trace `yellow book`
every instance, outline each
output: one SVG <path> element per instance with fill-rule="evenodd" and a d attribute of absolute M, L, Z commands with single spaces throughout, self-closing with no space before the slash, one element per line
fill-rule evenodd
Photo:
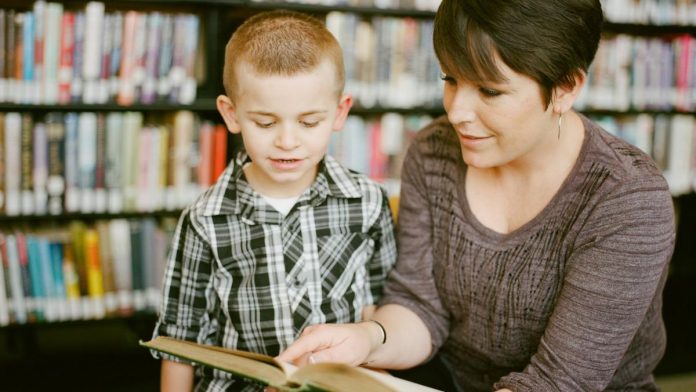
<path fill-rule="evenodd" d="M 275 388 L 281 391 L 312 391 L 345 392 L 363 391 L 378 392 L 431 392 L 437 390 L 395 377 L 383 372 L 335 363 L 321 363 L 307 365 L 299 368 L 266 355 L 202 344 L 161 336 L 147 342 L 141 341 L 139 345 L 198 364 L 228 372 Z"/>
<path fill-rule="evenodd" d="M 99 251 L 99 239 L 97 231 L 93 229 L 86 229 L 84 237 L 85 256 L 88 288 L 88 294 L 93 297 L 102 297 L 104 294 L 103 279 Z"/>

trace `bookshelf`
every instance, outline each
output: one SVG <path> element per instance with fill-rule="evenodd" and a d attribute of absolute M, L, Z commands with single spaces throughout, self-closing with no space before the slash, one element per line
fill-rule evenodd
<path fill-rule="evenodd" d="M 397 8 L 398 1 L 376 3 L 390 5 L 384 8 L 357 1 L 331 5 L 296 2 L 273 2 L 238 0 L 125 0 L 107 2 L 103 15 L 120 14 L 123 18 L 130 10 L 144 14 L 193 15 L 198 21 L 195 61 L 190 75 L 196 82 L 195 96 L 173 101 L 165 94 L 145 103 L 136 100 L 127 105 L 117 103 L 118 94 L 101 101 L 74 99 L 57 103 L 0 96 L 0 116 L 5 120 L 9 112 L 32 118 L 33 124 L 46 122 L 49 112 L 63 117 L 88 113 L 99 121 L 112 117 L 141 116 L 137 133 L 151 125 L 156 128 L 169 127 L 169 137 L 173 137 L 176 113 L 184 113 L 185 124 L 194 124 L 199 136 L 203 125 L 214 127 L 222 122 L 215 109 L 215 97 L 222 92 L 221 71 L 225 42 L 234 29 L 247 17 L 263 10 L 281 8 L 307 12 L 329 20 L 346 51 L 348 75 L 369 75 L 364 80 L 356 76 L 348 81 L 346 88 L 358 97 L 346 129 L 334 140 L 332 153 L 353 167 L 383 181 L 394 195 L 398 192 L 399 165 L 409 138 L 426 122 L 442 113 L 437 65 L 428 45 L 429 24 L 434 16 L 434 5 L 411 0 L 421 8 Z M 18 324 L 11 314 L 5 325 L 0 324 L 0 368 L 29 376 L 30 356 L 57 359 L 43 348 L 59 337 L 73 342 L 81 334 L 100 336 L 91 355 L 83 358 L 64 346 L 62 353 L 99 375 L 99 343 L 105 349 L 113 346 L 112 338 L 117 335 L 126 346 L 149 336 L 154 322 L 154 303 L 123 313 L 113 310 L 97 317 L 53 318 Z M 679 215 L 679 231 L 673 266 L 665 294 L 665 308 L 668 332 L 682 340 L 670 340 L 666 360 L 659 370 L 666 372 L 696 370 L 684 364 L 696 364 L 694 338 L 680 329 L 686 323 L 676 315 L 685 313 L 685 304 L 695 305 L 694 291 L 686 288 L 696 277 L 692 262 L 696 254 L 690 239 L 696 234 L 695 198 L 692 186 L 674 193 Z M 163 223 L 174 221 L 190 197 L 164 207 L 158 203 L 130 208 L 94 208 L 84 211 L 79 208 L 54 214 L 33 212 L 8 215 L 3 204 L 0 215 L 0 232 L 7 234 L 16 232 L 50 239 L 67 237 L 71 223 L 84 223 L 89 228 L 115 221 L 161 228 Z M 687 106 L 678 108 L 673 105 L 608 105 L 586 103 L 580 109 L 583 113 L 600 120 L 616 133 L 631 140 L 648 137 L 653 141 L 656 123 L 664 124 L 668 153 L 672 118 L 676 115 L 689 118 L 693 127 L 696 112 L 696 97 Z M 374 80 L 375 66 L 355 60 L 355 52 L 362 43 L 354 39 L 357 25 L 367 32 L 368 41 L 372 42 L 383 36 L 399 42 L 402 34 L 411 34 L 416 42 L 413 46 L 387 50 L 374 49 L 374 53 L 383 52 L 391 59 L 396 52 L 409 53 L 401 64 L 390 65 L 418 77 L 375 84 L 385 92 L 365 90 L 364 86 Z M 687 23 L 678 22 L 644 23 L 639 19 L 608 21 L 605 26 L 606 37 L 627 36 L 633 39 L 671 42 L 677 37 L 696 37 L 696 17 Z M 132 360 L 156 378 L 156 365 L 142 349 L 117 351 L 125 367 Z M 183 187 L 194 186 L 187 194 L 193 195 L 206 185 L 197 177 L 213 178 L 213 173 L 202 174 L 197 162 L 188 162 Z M 143 372 L 136 377 L 139 386 L 121 386 L 121 390 L 153 389 L 156 383 Z M 85 10 L 88 2 L 83 0 L 62 0 L 63 10 L 75 13 Z M 3 3 L 2 9 L 14 9 L 18 12 L 34 11 L 33 5 L 18 0 Z M 400 101 L 393 91 L 416 90 L 413 96 L 426 97 L 419 101 Z M 239 147 L 239 139 L 227 138 L 226 159 Z M 696 92 L 696 73 L 692 65 L 689 88 Z M 691 42 L 691 65 L 696 63 L 696 43 Z M 355 150 L 346 149 L 351 140 L 362 141 Z M 189 154 L 200 155 L 199 146 L 189 147 Z M 384 146 L 377 146 L 367 140 L 387 140 Z M 166 244 L 167 228 L 161 231 L 161 244 Z M 694 183 L 694 164 L 686 178 Z M 670 160 L 665 158 L 662 169 L 670 170 Z M 152 188 L 136 189 L 136 194 L 148 193 Z M 655 157 L 653 142 L 645 148 Z M 160 245 L 158 256 L 161 262 L 165 245 Z M 51 372 L 56 375 L 67 369 L 67 365 Z M 634 125 L 640 116 L 643 129 Z M 190 135 L 188 140 L 197 142 L 196 135 Z M 41 368 L 52 366 L 45 359 Z M 695 146 L 689 156 L 695 161 Z M 611 80 L 608 89 L 617 88 Z"/>

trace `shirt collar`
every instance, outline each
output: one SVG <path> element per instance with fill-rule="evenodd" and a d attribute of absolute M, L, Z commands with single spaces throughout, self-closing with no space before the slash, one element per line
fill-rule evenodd
<path fill-rule="evenodd" d="M 232 162 L 228 165 L 214 185 L 208 189 L 198 202 L 198 208 L 203 216 L 237 214 L 250 219 L 255 209 L 254 205 L 259 196 L 249 185 L 244 176 L 243 166 L 251 160 L 245 152 L 240 152 Z M 339 198 L 358 198 L 362 196 L 360 185 L 354 173 L 337 162 L 333 157 L 326 155 L 319 165 L 319 171 L 317 177 L 311 186 L 300 197 L 297 203 L 302 204 L 316 205 L 320 204 L 329 196 Z"/>

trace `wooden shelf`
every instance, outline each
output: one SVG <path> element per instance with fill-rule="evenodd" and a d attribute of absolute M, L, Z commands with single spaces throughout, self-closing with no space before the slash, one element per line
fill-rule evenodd
<path fill-rule="evenodd" d="M 175 210 L 164 210 L 149 212 L 132 212 L 110 213 L 68 213 L 57 215 L 18 215 L 14 216 L 0 215 L 0 224 L 48 222 L 64 222 L 73 220 L 92 221 L 97 220 L 120 219 L 128 219 L 152 217 L 158 218 L 169 217 L 177 217 L 181 214 L 182 210 L 179 209 Z"/>

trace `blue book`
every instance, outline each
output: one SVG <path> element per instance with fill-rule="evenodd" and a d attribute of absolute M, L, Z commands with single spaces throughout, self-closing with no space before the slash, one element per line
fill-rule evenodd
<path fill-rule="evenodd" d="M 24 13 L 23 35 L 22 39 L 23 55 L 23 76 L 24 88 L 23 103 L 32 103 L 34 83 L 34 69 L 35 65 L 34 56 L 34 33 L 35 29 L 34 24 L 34 16 L 32 12 Z"/>
<path fill-rule="evenodd" d="M 28 235 L 25 237 L 28 260 L 28 267 L 30 278 L 30 285 L 32 301 L 33 314 L 37 320 L 41 321 L 44 319 L 45 297 L 46 297 L 44 279 L 42 269 L 42 264 L 38 241 L 37 238 L 32 235 Z"/>

